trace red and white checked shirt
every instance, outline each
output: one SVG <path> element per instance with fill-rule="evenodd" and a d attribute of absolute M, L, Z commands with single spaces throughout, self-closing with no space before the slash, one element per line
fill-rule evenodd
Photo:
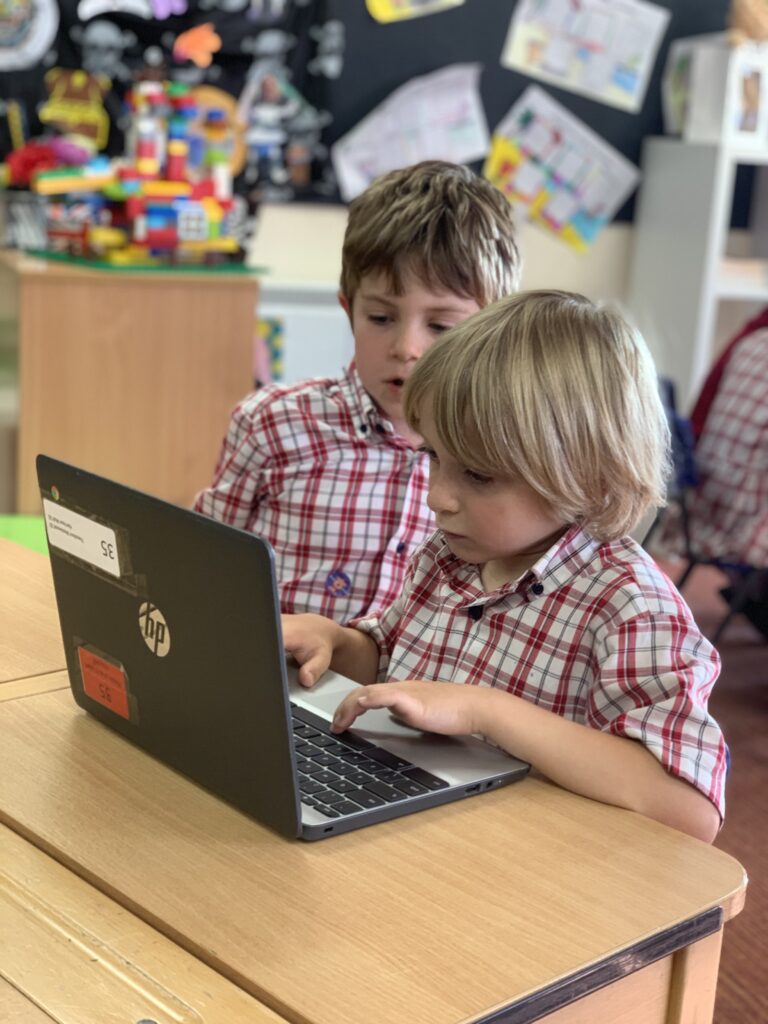
<path fill-rule="evenodd" d="M 723 812 L 726 747 L 719 726 L 708 713 L 707 702 L 721 665 L 717 653 L 698 629 L 685 602 L 653 560 L 630 538 L 602 544 L 576 525 L 519 579 L 487 594 L 483 589 L 478 568 L 453 556 L 438 530 L 413 557 L 402 596 L 381 612 L 351 623 L 374 638 L 380 647 L 379 681 L 426 679 L 502 688 L 574 721 L 643 743 L 669 772 L 695 785 Z"/>
<path fill-rule="evenodd" d="M 738 342 L 728 360 L 695 451 L 700 482 L 690 503 L 689 522 L 693 550 L 698 554 L 768 568 L 768 330 L 759 330 Z"/>
<path fill-rule="evenodd" d="M 316 612 L 342 622 L 390 603 L 400 593 L 409 557 L 434 528 L 434 519 L 427 506 L 428 458 L 395 433 L 391 423 L 380 415 L 353 366 L 339 379 L 313 379 L 288 386 L 270 385 L 248 396 L 233 412 L 211 486 L 197 494 L 194 509 L 220 521 L 259 534 L 274 547 L 282 610 L 287 613 Z"/>

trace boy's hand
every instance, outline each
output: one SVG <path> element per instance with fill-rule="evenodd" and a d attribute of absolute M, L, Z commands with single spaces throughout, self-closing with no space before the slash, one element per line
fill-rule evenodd
<path fill-rule="evenodd" d="M 474 713 L 478 700 L 482 695 L 477 687 L 449 683 L 411 680 L 369 685 L 347 695 L 335 712 L 331 730 L 337 733 L 348 729 L 360 715 L 373 708 L 388 708 L 407 725 L 421 730 L 447 735 L 468 735 L 476 731 Z"/>
<path fill-rule="evenodd" d="M 322 616 L 313 614 L 281 615 L 283 642 L 286 653 L 292 655 L 299 664 L 298 681 L 304 687 L 312 687 L 329 667 L 332 659 L 334 647 L 333 640 L 334 623 Z"/>

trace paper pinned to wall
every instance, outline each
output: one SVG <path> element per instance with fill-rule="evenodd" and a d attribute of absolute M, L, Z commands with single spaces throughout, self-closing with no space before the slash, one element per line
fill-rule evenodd
<path fill-rule="evenodd" d="M 600 102 L 630 111 L 640 111 L 662 38 L 670 18 L 670 11 L 643 0 L 567 0 L 520 0 L 513 15 L 501 59 L 502 65 L 568 90 L 585 95 Z"/>
<path fill-rule="evenodd" d="M 347 202 L 362 192 L 375 178 L 388 171 L 427 159 L 439 159 L 465 164 L 486 157 L 489 145 L 489 133 L 478 87 L 481 68 L 480 64 L 455 64 L 434 73 L 415 78 L 399 88 L 354 128 L 332 146 L 331 155 L 342 198 Z"/>
<path fill-rule="evenodd" d="M 528 218 L 578 251 L 587 251 L 590 245 L 637 185 L 640 173 L 635 166 L 544 91 L 530 85 L 495 130 L 484 174 L 517 208 L 526 211 Z"/>
<path fill-rule="evenodd" d="M 366 5 L 369 12 L 377 21 L 384 23 L 408 19 L 438 12 L 453 7 L 462 5 L 465 0 L 366 0 Z"/>

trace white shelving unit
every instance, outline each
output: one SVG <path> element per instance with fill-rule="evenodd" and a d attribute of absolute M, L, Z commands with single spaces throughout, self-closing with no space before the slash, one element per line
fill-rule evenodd
<path fill-rule="evenodd" d="M 765 153 L 745 152 L 732 147 L 655 136 L 643 142 L 642 178 L 634 229 L 634 242 L 627 299 L 628 310 L 646 338 L 661 372 L 675 380 L 680 404 L 686 408 L 699 389 L 714 355 L 713 338 L 720 304 L 726 302 L 757 303 L 768 302 L 768 195 L 766 188 L 767 147 Z M 750 228 L 750 255 L 737 257 L 728 252 L 729 229 L 737 167 L 741 164 L 757 164 Z"/>

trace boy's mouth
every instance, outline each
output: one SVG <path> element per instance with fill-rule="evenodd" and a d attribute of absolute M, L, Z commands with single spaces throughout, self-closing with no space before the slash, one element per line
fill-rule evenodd
<path fill-rule="evenodd" d="M 395 377 L 387 381 L 387 383 L 398 388 L 403 386 L 405 384 L 405 380 L 401 377 Z"/>

